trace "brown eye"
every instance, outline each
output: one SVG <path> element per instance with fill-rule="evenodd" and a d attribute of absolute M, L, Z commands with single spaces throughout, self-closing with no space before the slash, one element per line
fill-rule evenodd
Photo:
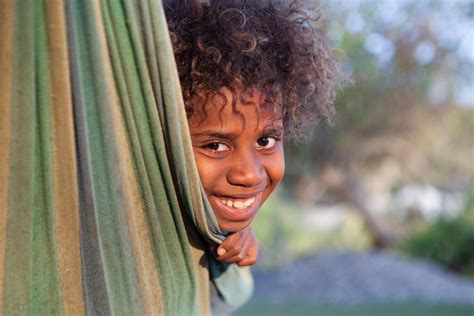
<path fill-rule="evenodd" d="M 219 146 L 219 143 L 212 143 L 210 144 L 209 145 L 208 143 L 207 148 L 213 150 L 218 150 Z"/>
<path fill-rule="evenodd" d="M 257 140 L 257 144 L 261 147 L 263 147 L 267 146 L 269 142 L 269 138 L 267 137 L 262 137 Z"/>
<path fill-rule="evenodd" d="M 259 148 L 266 149 L 270 149 L 274 147 L 276 143 L 276 141 L 274 137 L 270 137 L 264 136 L 266 137 L 262 137 L 257 140 L 257 147 Z"/>
<path fill-rule="evenodd" d="M 219 152 L 223 152 L 228 150 L 228 146 L 222 143 L 218 142 L 213 142 L 206 145 L 205 144 L 205 148 L 210 150 L 212 151 Z"/>

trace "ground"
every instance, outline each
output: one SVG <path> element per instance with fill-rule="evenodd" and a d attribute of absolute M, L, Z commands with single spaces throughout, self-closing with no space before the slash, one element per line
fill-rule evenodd
<path fill-rule="evenodd" d="M 447 315 L 451 316 L 462 315 L 474 315 L 474 279 L 454 274 L 430 262 L 407 258 L 391 252 L 371 252 L 327 251 L 288 264 L 281 267 L 266 271 L 257 268 L 255 272 L 256 291 L 253 300 L 238 313 L 238 315 L 390 315 Z"/>

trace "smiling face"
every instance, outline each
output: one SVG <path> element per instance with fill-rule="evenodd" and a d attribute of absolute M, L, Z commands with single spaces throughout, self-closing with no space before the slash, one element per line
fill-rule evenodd
<path fill-rule="evenodd" d="M 188 119 L 195 158 L 201 181 L 220 228 L 227 232 L 234 232 L 242 230 L 250 224 L 257 211 L 275 188 L 282 178 L 284 173 L 283 136 L 283 125 L 281 119 L 274 110 L 274 106 L 265 103 L 265 99 L 260 91 L 254 90 L 244 95 L 244 99 L 251 104 L 243 104 L 238 101 L 235 107 L 238 113 L 234 112 L 230 101 L 232 97 L 230 91 L 222 88 L 221 93 L 229 101 L 224 105 L 224 98 L 216 96 L 209 101 L 205 107 L 207 116 L 202 113 L 195 113 Z"/>

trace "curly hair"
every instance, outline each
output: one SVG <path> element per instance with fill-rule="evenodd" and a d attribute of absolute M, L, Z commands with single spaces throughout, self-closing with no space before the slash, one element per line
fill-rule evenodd
<path fill-rule="evenodd" d="M 165 2 L 165 9 L 188 118 L 198 112 L 205 113 L 205 106 L 211 95 L 219 94 L 220 89 L 224 87 L 230 90 L 233 96 L 232 105 L 235 113 L 237 97 L 242 102 L 242 92 L 254 88 L 264 91 L 271 104 L 277 104 L 281 111 L 285 135 L 298 139 L 305 135 L 306 127 L 322 118 L 329 119 L 333 112 L 333 99 L 335 82 L 339 72 L 339 68 L 324 37 L 320 32 L 317 25 L 319 18 L 311 18 L 301 7 L 298 0 L 287 6 L 278 3 L 255 0 L 211 0 L 207 3 L 176 1 Z"/>

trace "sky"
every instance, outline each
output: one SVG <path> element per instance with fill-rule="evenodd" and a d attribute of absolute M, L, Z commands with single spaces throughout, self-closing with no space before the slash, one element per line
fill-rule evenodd
<path fill-rule="evenodd" d="M 395 33 L 403 35 L 406 41 L 413 41 L 414 45 L 412 56 L 420 67 L 428 67 L 435 60 L 436 54 L 443 52 L 447 53 L 444 72 L 433 78 L 428 95 L 429 100 L 433 103 L 443 103 L 453 92 L 455 101 L 459 106 L 474 106 L 474 1 L 461 0 L 322 0 L 321 4 L 328 26 L 328 36 L 333 46 L 338 47 L 341 43 L 342 36 L 345 31 L 353 36 L 364 36 L 363 49 L 373 55 L 375 61 L 379 67 L 385 67 L 391 63 L 397 51 L 391 36 Z M 432 37 L 419 38 L 422 29 Z M 452 79 L 448 83 L 446 78 Z"/>

